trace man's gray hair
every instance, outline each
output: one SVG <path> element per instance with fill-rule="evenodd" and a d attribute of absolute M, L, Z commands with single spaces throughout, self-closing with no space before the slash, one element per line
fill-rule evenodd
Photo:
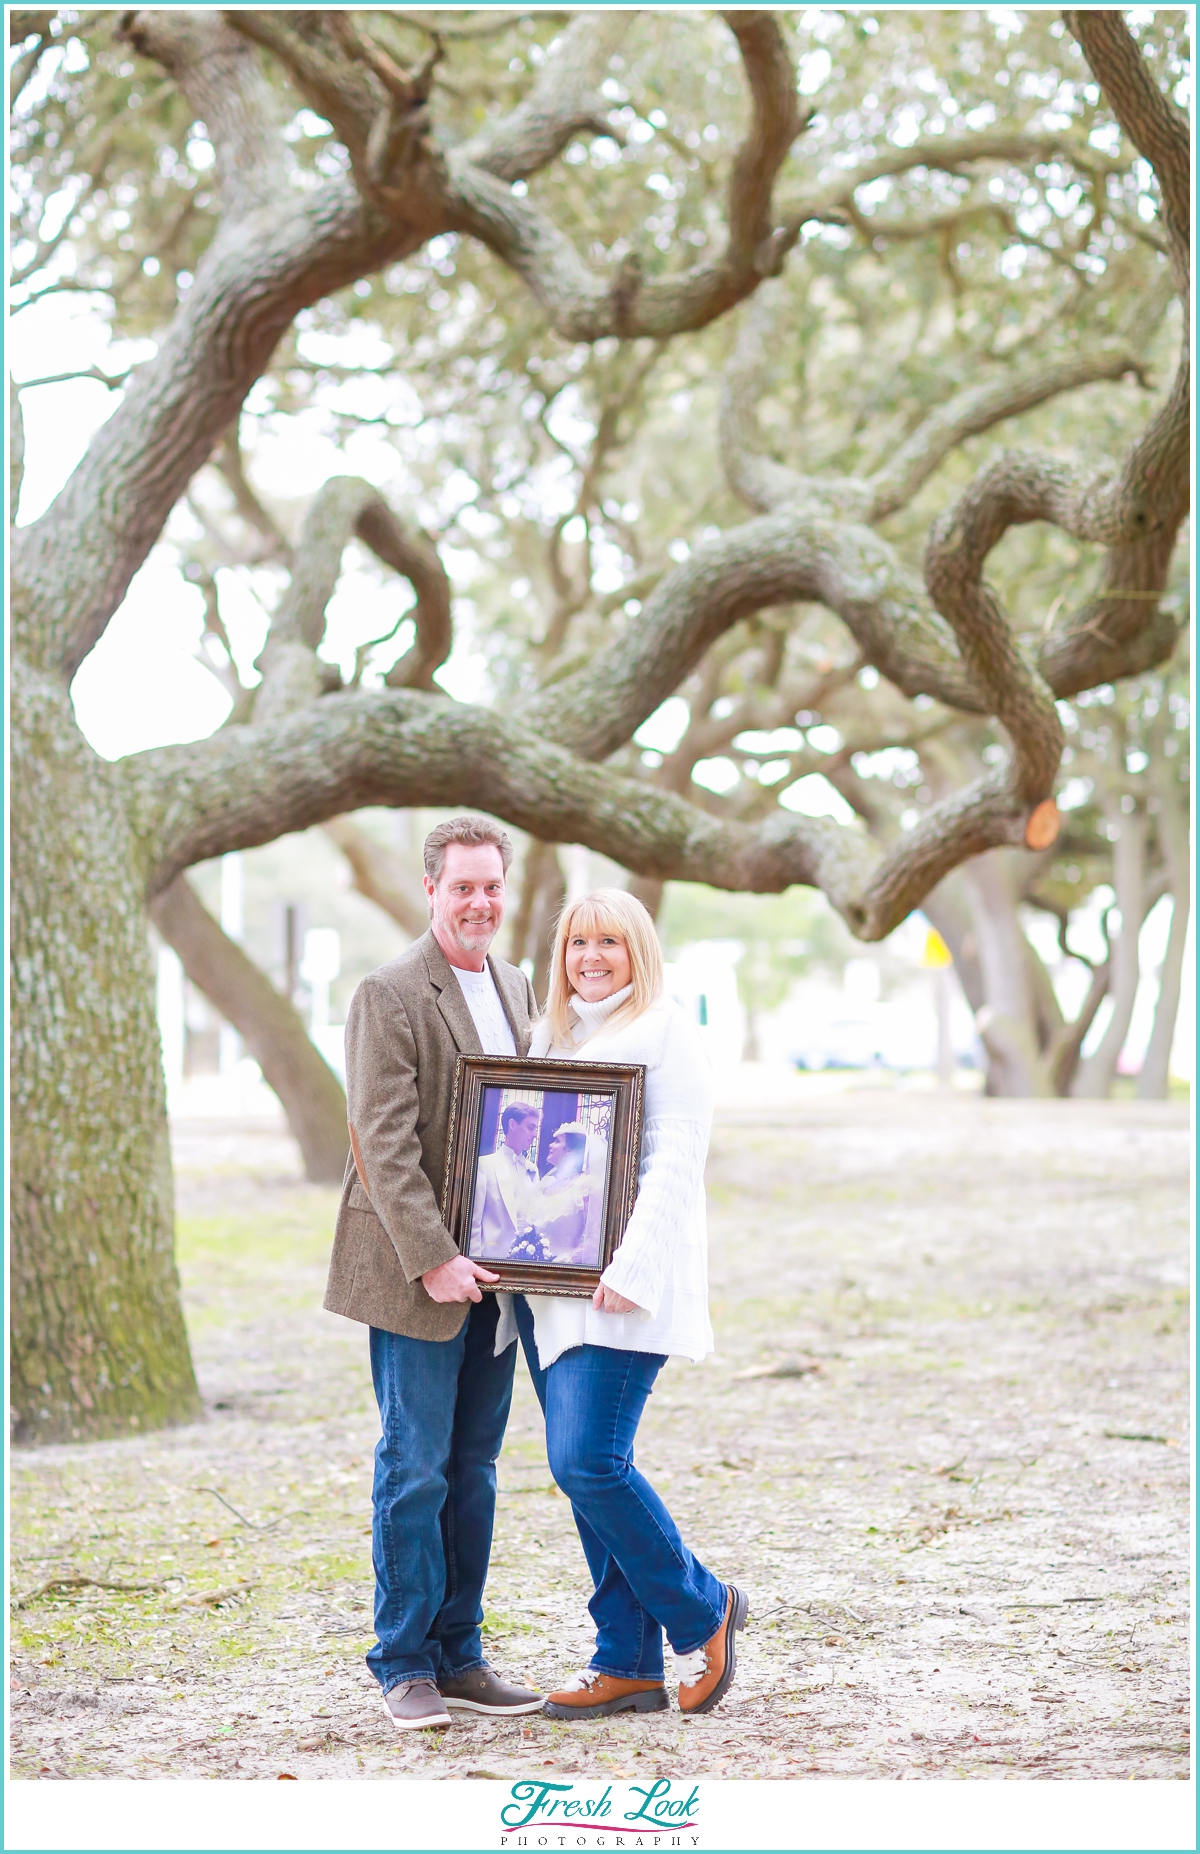
<path fill-rule="evenodd" d="M 484 817 L 476 815 L 466 815 L 451 819 L 437 826 L 427 837 L 424 844 L 424 870 L 435 885 L 441 878 L 447 846 L 455 842 L 468 847 L 495 846 L 500 854 L 503 870 L 506 875 L 514 855 L 512 842 L 502 828 Z"/>

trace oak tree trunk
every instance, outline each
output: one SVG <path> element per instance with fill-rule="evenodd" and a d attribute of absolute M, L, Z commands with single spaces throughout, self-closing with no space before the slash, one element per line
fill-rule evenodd
<path fill-rule="evenodd" d="M 1056 1093 L 1063 1097 L 1071 1093 L 1080 1060 L 1080 1052 L 1108 991 L 1111 980 L 1111 960 L 1106 960 L 1094 967 L 1083 1004 L 1074 1022 L 1064 1025 L 1049 1051 L 1049 1069 Z"/>
<path fill-rule="evenodd" d="M 1098 1047 L 1080 1063 L 1071 1091 L 1078 1098 L 1105 1099 L 1117 1073 L 1117 1064 L 1129 1030 L 1140 976 L 1138 939 L 1146 914 L 1146 855 L 1148 821 L 1144 812 L 1123 813 L 1111 807 L 1110 824 L 1118 830 L 1113 857 L 1113 882 L 1122 925 L 1112 954 L 1112 1012 Z"/>
<path fill-rule="evenodd" d="M 157 898 L 151 910 L 155 925 L 179 956 L 188 977 L 241 1036 L 284 1109 L 290 1129 L 301 1150 L 307 1177 L 311 1182 L 341 1184 L 348 1155 L 346 1100 L 341 1084 L 309 1037 L 299 1013 L 208 913 L 184 876 L 179 877 Z"/>
<path fill-rule="evenodd" d="M 1169 1085 L 1169 1061 L 1179 1007 L 1190 910 L 1190 867 L 1188 833 L 1187 790 L 1179 785 L 1171 760 L 1160 751 L 1152 762 L 1151 782 L 1158 802 L 1157 831 L 1165 859 L 1172 898 L 1172 914 L 1167 946 L 1159 976 L 1159 989 L 1152 1032 L 1136 1088 L 1138 1099 L 1166 1099 Z"/>
<path fill-rule="evenodd" d="M 923 903 L 923 911 L 950 951 L 954 964 L 954 971 L 973 1016 L 986 1007 L 987 1000 L 974 930 L 971 900 L 961 870 L 955 870 L 933 890 Z"/>
<path fill-rule="evenodd" d="M 657 920 L 662 904 L 665 886 L 664 880 L 651 876 L 633 876 L 628 885 L 628 892 L 643 903 L 653 919 Z"/>
<path fill-rule="evenodd" d="M 549 986 L 551 949 L 556 922 L 566 898 L 566 888 L 556 846 L 531 837 L 521 868 L 521 889 L 510 932 L 510 958 L 515 963 L 528 958 L 532 963 L 531 981 L 539 1007 L 544 1006 Z"/>
<path fill-rule="evenodd" d="M 1189 897 L 1186 891 L 1174 895 L 1168 943 L 1160 974 L 1158 995 L 1152 1032 L 1136 1088 L 1138 1099 L 1166 1099 L 1169 1086 L 1169 1063 L 1181 996 L 1183 967 L 1189 917 Z"/>
<path fill-rule="evenodd" d="M 18 658 L 13 675 L 11 1181 L 11 1403 L 14 1440 L 46 1442 L 115 1435 L 192 1419 L 200 1412 L 173 1257 L 173 1186 L 154 984 L 138 844 L 122 805 L 113 771 L 82 741 L 63 683 L 23 668 Z"/>
<path fill-rule="evenodd" d="M 987 1001 L 976 1020 L 989 1060 L 987 1090 L 989 1094 L 1026 1097 L 1047 1096 L 1054 1092 L 1042 1055 L 1038 1031 L 1038 1003 L 1030 971 L 1029 946 L 1020 925 L 1007 851 L 994 851 L 970 860 L 961 872 L 971 898 L 976 947 Z"/>

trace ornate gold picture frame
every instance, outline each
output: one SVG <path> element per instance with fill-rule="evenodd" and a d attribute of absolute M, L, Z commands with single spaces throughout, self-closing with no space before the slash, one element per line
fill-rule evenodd
<path fill-rule="evenodd" d="M 441 1216 L 461 1251 L 501 1277 L 489 1290 L 591 1297 L 623 1234 L 636 1197 L 642 1130 L 645 1066 L 462 1055 L 456 1060 Z"/>

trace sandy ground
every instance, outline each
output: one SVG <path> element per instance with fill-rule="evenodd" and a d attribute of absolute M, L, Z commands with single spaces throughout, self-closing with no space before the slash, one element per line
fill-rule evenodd
<path fill-rule="evenodd" d="M 319 1310 L 334 1194 L 303 1185 L 291 1142 L 268 1123 L 177 1123 L 181 1270 L 207 1420 L 166 1434 L 14 1455 L 12 1748 L 14 1777 L 507 1777 L 530 1774 L 929 1778 L 1184 1778 L 1188 1773 L 1188 1115 L 1176 1104 L 1016 1103 L 869 1092 L 722 1113 L 710 1161 L 713 1315 L 720 1351 L 702 1367 L 670 1363 L 642 1423 L 638 1456 L 703 1560 L 752 1596 L 736 1686 L 716 1714 L 690 1723 L 670 1714 L 579 1724 L 480 1721 L 396 1741 L 362 1660 L 370 1641 L 369 1488 L 376 1424 L 362 1331 Z M 536 1403 L 522 1365 L 505 1452 L 486 1624 L 488 1654 L 500 1669 L 548 1688 L 587 1659 L 586 1573 L 565 1502 L 549 1481 Z M 68 1575 L 150 1588 L 44 1587 Z"/>

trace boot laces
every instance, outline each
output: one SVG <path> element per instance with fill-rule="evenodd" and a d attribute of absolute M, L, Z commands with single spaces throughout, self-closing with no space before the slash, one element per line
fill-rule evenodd
<path fill-rule="evenodd" d="M 706 1647 L 702 1647 L 685 1655 L 675 1654 L 675 1665 L 680 1684 L 684 1686 L 691 1686 L 700 1682 L 708 1671 L 709 1663 Z"/>
<path fill-rule="evenodd" d="M 576 1692 L 589 1690 L 598 1682 L 601 1677 L 595 1670 L 585 1669 L 574 1675 L 566 1682 L 561 1690 L 565 1692 Z"/>

